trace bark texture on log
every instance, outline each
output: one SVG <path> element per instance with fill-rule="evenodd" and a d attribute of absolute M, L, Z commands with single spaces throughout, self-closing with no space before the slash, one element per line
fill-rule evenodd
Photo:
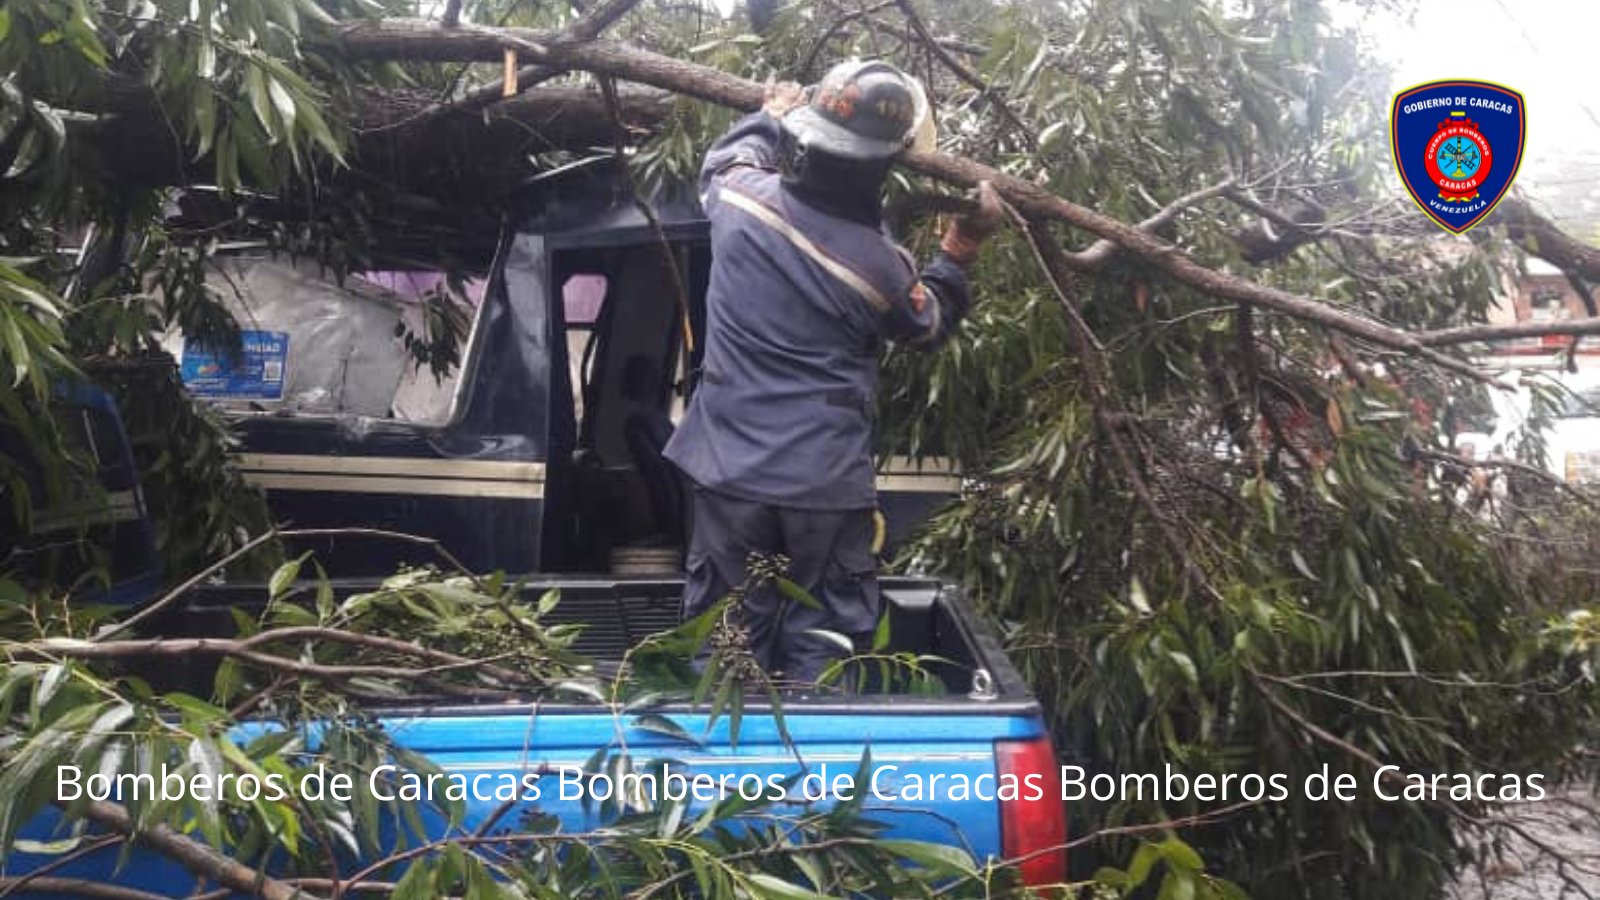
<path fill-rule="evenodd" d="M 977 162 L 938 153 L 906 153 L 901 162 L 910 169 L 965 188 L 987 179 L 1026 217 L 1058 220 L 1096 236 L 1101 242 L 1090 251 L 1067 257 L 1087 271 L 1110 255 L 1110 244 L 1155 266 L 1177 280 L 1210 295 L 1269 309 L 1385 347 L 1452 364 L 1429 348 L 1485 338 L 1547 332 L 1511 327 L 1454 329 L 1424 334 L 1409 333 L 1320 299 L 1277 289 L 1203 264 L 1148 229 L 1120 221 Z M 587 71 L 734 108 L 751 111 L 761 104 L 763 86 L 725 72 L 622 43 L 590 37 L 598 28 L 558 32 L 461 26 L 445 29 L 424 20 L 388 19 L 345 23 L 332 34 L 334 50 L 351 59 L 499 60 L 508 46 L 539 72 Z M 417 144 L 385 143 L 382 137 L 362 141 L 356 156 L 374 165 L 374 173 L 401 183 L 439 184 L 476 174 L 481 192 L 498 163 L 538 149 L 604 143 L 608 130 L 598 94 L 547 89 L 487 107 L 480 117 L 481 143 L 467 148 L 455 143 L 468 129 L 468 120 L 434 108 L 418 115 Z M 1600 250 L 1578 243 L 1520 201 L 1508 200 L 1498 215 L 1515 238 L 1549 261 L 1592 280 L 1600 280 Z M 669 100 L 648 97 L 634 109 L 635 124 L 647 128 L 665 116 Z M 1564 334 L 1600 333 L 1600 319 L 1563 325 Z M 442 165 L 416 163 L 434 156 L 420 147 L 455 146 Z M 610 6 L 625 9 L 629 0 L 611 0 Z"/>
<path fill-rule="evenodd" d="M 1564 232 L 1552 221 L 1534 210 L 1524 199 L 1510 196 L 1500 204 L 1491 221 L 1499 221 L 1506 226 L 1509 237 L 1529 252 L 1572 274 L 1592 283 L 1600 283 L 1600 248 L 1584 244 Z"/>
<path fill-rule="evenodd" d="M 1463 342 L 1455 339 L 1422 343 L 1418 336 L 1315 298 L 1298 295 L 1206 266 L 1173 245 L 1148 232 L 1055 195 L 1034 184 L 968 159 L 937 153 L 906 152 L 901 159 L 908 168 L 957 186 L 969 188 L 986 179 L 1026 217 L 1059 220 L 1113 243 L 1165 271 L 1168 275 L 1209 295 L 1266 308 L 1370 342 L 1377 346 L 1417 355 L 1462 373 L 1469 368 L 1430 349 L 1436 345 Z M 540 64 L 605 74 L 745 111 L 759 108 L 763 93 L 762 85 L 705 66 L 607 40 L 557 42 L 528 51 Z M 349 29 L 343 34 L 348 46 L 363 46 L 363 30 Z M 1581 333 L 1600 333 L 1600 319 L 1577 323 Z M 385 34 L 380 22 L 373 34 Z"/>
<path fill-rule="evenodd" d="M 534 171 L 527 161 L 529 154 L 610 146 L 613 130 L 611 114 L 599 89 L 547 85 L 476 110 L 454 109 L 438 113 L 426 103 L 373 105 L 371 116 L 358 124 L 358 138 L 350 164 L 365 176 L 391 181 L 399 187 L 436 196 L 494 198 Z M 665 92 L 635 89 L 618 92 L 623 122 L 630 129 L 653 132 L 671 112 L 674 98 Z"/>
<path fill-rule="evenodd" d="M 343 23 L 334 29 L 333 44 L 340 55 L 349 60 L 401 60 L 442 62 L 465 61 L 497 62 L 501 60 L 505 49 L 520 49 L 541 46 L 560 37 L 559 32 L 513 27 L 489 28 L 464 24 L 443 30 L 437 21 L 426 19 L 388 18 Z"/>
<path fill-rule="evenodd" d="M 316 900 L 315 896 L 303 890 L 264 876 L 258 871 L 226 856 L 209 846 L 177 832 L 165 825 L 157 825 L 142 832 L 137 830 L 129 812 L 121 805 L 105 801 L 89 801 L 84 808 L 85 817 L 103 827 L 118 833 L 129 835 L 176 862 L 200 878 L 215 882 L 247 896 L 271 900 Z"/>

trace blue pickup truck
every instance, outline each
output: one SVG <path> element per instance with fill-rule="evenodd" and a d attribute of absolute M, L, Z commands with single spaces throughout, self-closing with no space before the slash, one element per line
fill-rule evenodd
<path fill-rule="evenodd" d="M 399 335 L 417 332 L 422 301 L 441 296 L 438 275 L 419 271 L 378 271 L 339 286 L 282 259 L 238 257 L 227 276 L 244 303 L 245 353 L 230 360 L 174 341 L 189 387 L 234 416 L 240 438 L 239 465 L 264 490 L 277 518 L 301 529 L 352 529 L 299 542 L 333 572 L 339 592 L 356 592 L 404 564 L 438 562 L 436 549 L 387 537 L 386 531 L 430 537 L 468 568 L 527 573 L 529 601 L 556 587 L 561 599 L 548 618 L 584 626 L 575 649 L 600 662 L 614 662 L 644 638 L 677 624 L 684 531 L 681 487 L 659 457 L 664 438 L 695 385 L 710 250 L 706 225 L 692 202 L 657 201 L 652 223 L 604 167 L 545 181 L 530 198 L 528 214 L 505 229 L 484 280 L 455 287 L 472 324 L 459 365 L 444 379 L 395 357 Z M 653 709 L 703 740 L 690 747 L 654 728 L 634 727 L 597 702 L 569 698 L 530 705 L 395 705 L 380 712 L 380 725 L 399 745 L 426 755 L 446 772 L 493 775 L 581 767 L 598 749 L 624 741 L 635 756 L 659 755 L 701 775 L 745 777 L 816 771 L 853 775 L 870 758 L 867 810 L 894 835 L 963 847 L 978 861 L 1025 858 L 1020 871 L 1030 885 L 1065 879 L 1065 818 L 1058 764 L 1041 710 L 987 626 L 968 609 L 958 588 L 931 580 L 896 576 L 882 583 L 893 650 L 933 656 L 938 692 L 799 697 L 785 701 L 781 721 L 764 701 L 746 702 L 736 743 L 721 720 L 686 702 Z M 878 482 L 890 548 L 960 487 L 950 465 L 887 456 Z M 141 849 L 120 870 L 110 849 L 78 859 L 54 874 L 108 880 L 142 890 L 186 894 L 195 877 Z M 204 634 L 231 621 L 230 610 L 260 607 L 263 586 L 229 582 L 203 587 L 161 633 Z M 559 816 L 570 829 L 592 825 L 597 811 L 549 790 L 529 807 Z M 469 797 L 466 830 L 505 811 Z M 24 873 L 50 859 L 19 852 L 6 864 L 10 874 Z M 53 823 L 41 818 L 28 833 L 46 838 Z"/>

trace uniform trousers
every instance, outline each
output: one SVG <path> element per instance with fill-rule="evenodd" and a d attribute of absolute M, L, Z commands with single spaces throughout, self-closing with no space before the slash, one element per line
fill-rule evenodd
<path fill-rule="evenodd" d="M 695 486 L 683 611 L 686 618 L 697 616 L 746 583 L 752 556 L 769 558 L 781 555 L 788 558 L 787 576 L 817 601 L 815 608 L 784 596 L 770 580 L 747 589 L 741 605 L 742 622 L 756 660 L 768 673 L 790 681 L 814 682 L 831 664 L 849 654 L 837 639 L 815 633 L 822 630 L 842 637 L 859 650 L 866 647 L 879 619 L 881 602 L 872 545 L 874 530 L 873 509 L 816 510 L 770 505 Z"/>

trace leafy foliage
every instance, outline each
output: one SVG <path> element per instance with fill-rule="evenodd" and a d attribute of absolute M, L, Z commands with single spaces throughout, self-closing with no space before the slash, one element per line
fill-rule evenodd
<path fill-rule="evenodd" d="M 974 273 L 979 303 L 954 345 L 935 356 L 886 356 L 882 449 L 954 456 L 972 477 L 969 493 L 934 523 L 906 563 L 964 579 L 1009 635 L 1009 645 L 1052 714 L 1068 759 L 1095 771 L 1286 772 L 1292 784 L 1325 766 L 1369 775 L 1373 759 L 1417 771 L 1494 771 L 1593 779 L 1593 759 L 1574 755 L 1595 717 L 1591 511 L 1565 493 L 1509 470 L 1507 498 L 1479 514 L 1454 502 L 1461 470 L 1431 455 L 1450 450 L 1451 426 L 1433 413 L 1479 387 L 1417 358 L 1386 356 L 1292 321 L 1224 303 L 1118 255 L 1059 284 L 1043 276 L 1030 243 L 1015 233 L 997 240 Z M 647 5 L 621 26 L 634 43 L 749 76 L 815 77 L 829 62 L 852 54 L 886 56 L 926 80 L 936 104 L 943 149 L 974 157 L 1127 222 L 1143 221 L 1201 187 L 1230 187 L 1172 213 L 1158 231 L 1203 263 L 1417 329 L 1481 321 L 1515 253 L 1487 226 L 1465 241 L 1422 235 L 1387 169 L 1385 75 L 1325 0 L 1094 0 L 1070 4 L 955 2 L 871 5 L 808 0 L 765 14 L 721 20 L 698 6 Z M 216 233 L 173 227 L 165 192 L 109 176 L 119 122 L 162 120 L 177 139 L 141 155 L 188 181 L 211 181 L 255 235 L 347 271 L 372 250 L 365 227 L 386 188 L 331 184 L 366 91 L 404 87 L 433 100 L 499 76 L 494 65 L 347 64 L 330 47 L 336 22 L 412 10 L 363 0 L 158 0 L 151 2 L 15 0 L 0 16 L 0 417 L 46 450 L 52 437 L 38 408 L 58 374 L 84 358 L 123 389 L 174 573 L 222 551 L 260 520 L 222 461 L 228 441 L 217 421 L 182 409 L 170 368 L 141 367 L 164 328 L 227 337 L 232 327 L 201 283 Z M 1266 803 L 1234 810 L 1177 840 L 1087 842 L 1074 858 L 1105 892 L 1233 897 L 1218 871 L 1259 897 L 1438 896 L 1484 805 L 1380 804 L 1368 796 L 1351 804 Z M 668 814 L 610 831 L 627 849 L 556 836 L 568 853 L 519 856 L 529 894 L 609 893 L 648 877 L 767 896 L 804 896 L 876 882 L 904 892 L 843 843 L 822 876 L 766 827 L 756 856 Z M 76 662 L 26 662 L 6 684 L 25 723 L 26 764 L 60 757 L 110 715 L 174 760 L 227 718 Z M 488 602 L 508 586 L 443 584 L 418 575 L 384 589 L 398 621 L 461 653 L 510 652 L 474 643 L 489 628 L 539 627 Z M 632 158 L 644 185 L 686 180 L 729 113 L 684 101 Z M 425 856 L 402 877 L 405 892 L 490 894 L 480 857 L 453 843 Z M 1110 826 L 1218 812 L 1190 800 L 1080 805 L 1075 821 Z M 466 22 L 550 28 L 573 20 L 566 3 L 467 2 Z M 900 176 L 893 190 L 911 247 L 931 252 L 938 224 L 914 211 L 933 189 Z M 219 838 L 308 848 L 322 838 L 286 837 L 283 812 L 239 810 L 254 823 Z M 89 226 L 130 243 L 109 267 L 68 260 Z M 308 692 L 305 713 L 345 715 L 359 700 L 349 687 Z M 450 364 L 447 316 L 412 345 L 431 364 Z M 547 630 L 518 670 L 524 678 L 565 657 Z M 248 211 L 256 194 L 301 218 L 266 226 Z M 1537 466 L 1547 449 L 1533 427 L 1507 453 Z M 259 683 L 226 665 L 218 695 L 234 700 Z M 721 681 L 705 696 L 736 717 L 740 694 Z M 267 748 L 253 764 L 295 765 L 301 749 Z M 162 821 L 200 828 L 200 810 L 178 810 Z M 1039 236 L 1083 251 L 1084 236 L 1064 231 Z M 317 646 L 306 652 L 345 661 L 350 646 Z M 535 168 L 572 162 L 571 154 L 539 154 Z M 1353 2 L 1355 15 L 1405 3 Z M 1535 424 L 1554 400 L 1539 393 Z"/>
<path fill-rule="evenodd" d="M 269 879 L 345 878 L 354 882 L 387 881 L 394 896 L 552 897 L 743 896 L 780 899 L 823 896 L 1004 897 L 1016 875 L 1004 866 L 980 865 L 961 849 L 885 837 L 860 800 L 816 806 L 783 803 L 788 786 L 752 797 L 738 792 L 708 803 L 614 792 L 589 807 L 593 827 L 566 829 L 536 801 L 505 805 L 467 831 L 466 804 L 443 789 L 422 798 L 405 793 L 406 779 L 448 778 L 424 754 L 402 747 L 381 723 L 385 701 L 415 704 L 431 695 L 519 701 L 533 725 L 542 699 L 580 698 L 615 721 L 615 738 L 582 766 L 588 778 L 662 778 L 671 760 L 628 746 L 632 728 L 688 745 L 699 739 L 660 707 L 694 694 L 743 694 L 743 684 L 710 672 L 710 686 L 638 676 L 628 660 L 612 674 L 570 651 L 578 626 L 545 623 L 560 600 L 551 592 L 531 602 L 515 582 L 422 570 L 402 572 L 371 591 L 338 598 L 328 580 L 297 581 L 309 558 L 286 561 L 268 581 L 269 598 L 259 618 L 236 611 L 237 635 L 208 639 L 221 656 L 208 698 L 193 690 L 194 675 L 165 671 L 161 685 L 127 673 L 140 658 L 163 655 L 162 642 L 99 639 L 99 616 L 39 617 L 44 598 L 7 598 L 0 607 L 4 651 L 14 662 L 0 681 L 0 721 L 7 722 L 0 750 L 0 856 L 20 850 L 57 856 L 103 838 L 86 824 L 108 825 L 107 804 L 69 789 L 57 803 L 58 766 L 76 767 L 75 786 L 93 776 L 118 779 L 129 831 L 151 836 L 146 849 L 161 850 L 163 835 L 188 835 L 240 861 L 265 861 Z M 69 838 L 52 843 L 18 838 L 21 828 L 57 805 Z M 640 660 L 682 639 L 699 640 L 709 633 L 708 617 L 644 644 Z M 340 772 L 361 784 L 382 777 L 393 799 L 359 788 L 344 798 L 322 786 Z M 743 700 L 712 706 L 738 717 Z M 159 795 L 163 778 L 185 785 Z M 251 777 L 277 791 L 242 786 Z"/>
<path fill-rule="evenodd" d="M 1598 696 L 1583 653 L 1554 641 L 1592 601 L 1593 578 L 1559 561 L 1587 546 L 1587 508 L 1520 474 L 1509 503 L 1481 516 L 1457 506 L 1450 472 L 1428 456 L 1450 442 L 1433 412 L 1476 386 L 1413 360 L 1373 361 L 1321 333 L 1214 301 L 1144 265 L 1114 261 L 1063 286 L 1097 344 L 1077 343 L 1024 240 L 998 245 L 975 274 L 980 304 L 954 347 L 935 358 L 891 355 L 886 445 L 956 455 L 974 475 L 965 498 L 935 521 L 905 563 L 965 580 L 1007 628 L 1012 655 L 1051 707 L 1067 759 L 1093 773 L 1286 774 L 1291 800 L 1247 805 L 1185 835 L 1204 858 L 1255 897 L 1439 896 L 1466 855 L 1490 851 L 1492 841 L 1463 841 L 1489 804 L 1380 801 L 1370 786 L 1376 764 L 1394 763 L 1407 772 L 1465 772 L 1593 780 L 1595 768 L 1574 749 L 1592 738 Z M 1380 132 L 1383 82 L 1331 30 L 1320 5 L 1260 3 L 1231 11 L 1205 3 L 1102 4 L 1053 17 L 1014 7 L 1015 30 L 1000 29 L 981 71 L 1040 132 L 1033 151 L 991 115 L 948 139 L 952 149 L 1009 156 L 1010 170 L 1133 221 L 1195 187 L 1237 177 L 1267 206 L 1309 209 L 1351 227 L 1264 256 L 1246 216 L 1198 207 L 1179 214 L 1170 236 L 1214 266 L 1260 265 L 1259 280 L 1328 297 L 1414 328 L 1481 318 L 1507 254 L 1491 239 L 1456 245 L 1411 232 L 1391 216 Z M 1230 803 L 1135 798 L 1073 804 L 1076 821 L 1110 825 L 1201 817 Z M 1363 789 L 1351 804 L 1298 801 L 1304 777 L 1324 767 L 1354 774 Z M 1115 840 L 1076 851 L 1075 865 L 1111 864 L 1149 852 Z M 1518 451 L 1538 464 L 1539 436 L 1533 428 Z"/>

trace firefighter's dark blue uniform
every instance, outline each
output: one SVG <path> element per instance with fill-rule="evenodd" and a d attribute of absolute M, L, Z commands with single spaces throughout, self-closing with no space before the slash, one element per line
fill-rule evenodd
<path fill-rule="evenodd" d="M 822 610 L 784 602 L 768 587 L 745 597 L 744 620 L 759 662 L 798 680 L 812 680 L 843 651 L 815 628 L 854 638 L 873 631 L 880 609 L 871 542 L 876 495 L 871 450 L 878 358 L 885 339 L 931 348 L 942 342 L 965 315 L 971 299 L 964 269 L 941 252 L 920 274 L 909 256 L 873 222 L 852 220 L 807 203 L 777 172 L 778 120 L 761 111 L 743 119 L 709 151 L 702 172 L 702 201 L 711 226 L 713 260 L 708 295 L 706 348 L 699 387 L 665 454 L 696 483 L 684 615 L 696 616 L 742 583 L 751 553 L 789 557 L 789 576 L 820 601 Z"/>

